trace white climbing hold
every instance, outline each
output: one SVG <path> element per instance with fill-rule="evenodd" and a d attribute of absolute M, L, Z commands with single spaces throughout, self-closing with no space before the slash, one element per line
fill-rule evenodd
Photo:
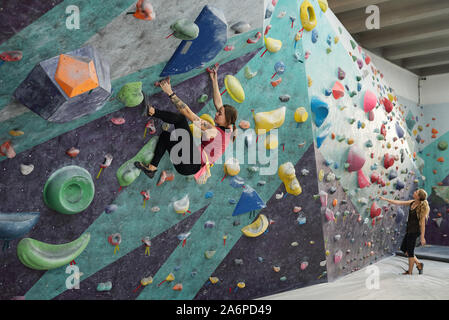
<path fill-rule="evenodd" d="M 20 164 L 20 170 L 23 176 L 24 174 L 25 176 L 30 174 L 34 169 L 34 165 L 32 164 L 28 165 Z"/>

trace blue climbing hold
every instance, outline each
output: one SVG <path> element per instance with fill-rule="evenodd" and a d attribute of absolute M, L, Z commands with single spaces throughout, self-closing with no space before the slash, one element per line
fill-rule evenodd
<path fill-rule="evenodd" d="M 317 29 L 313 29 L 312 34 L 312 43 L 316 43 L 318 39 L 318 33 Z"/>
<path fill-rule="evenodd" d="M 311 109 L 312 111 L 315 115 L 315 123 L 317 127 L 320 127 L 323 123 L 327 117 L 329 112 L 329 108 L 327 103 L 321 100 L 317 97 L 313 96 L 311 100 Z"/>
<path fill-rule="evenodd" d="M 397 210 L 396 216 L 395 218 L 395 222 L 399 224 L 403 219 L 405 214 L 404 215 L 404 211 L 399 207 Z"/>
<path fill-rule="evenodd" d="M 396 131 L 398 138 L 403 138 L 404 134 L 404 130 L 402 128 L 397 121 L 396 126 Z"/>
<path fill-rule="evenodd" d="M 260 197 L 254 189 L 247 185 L 242 193 L 240 198 L 231 216 L 235 216 L 250 212 L 261 209 L 266 207 L 265 203 Z"/>
<path fill-rule="evenodd" d="M 208 191 L 207 193 L 206 191 L 205 198 L 208 199 L 209 199 L 213 197 L 214 193 L 212 191 Z"/>
<path fill-rule="evenodd" d="M 360 92 L 362 88 L 362 84 L 359 82 L 357 86 L 358 93 L 359 92 Z"/>
<path fill-rule="evenodd" d="M 332 90 L 328 89 L 326 89 L 325 92 L 325 96 L 330 96 L 332 94 Z"/>
<path fill-rule="evenodd" d="M 389 177 L 388 175 L 389 180 L 393 180 L 393 179 L 397 178 L 398 174 L 396 170 L 391 170 L 389 173 Z"/>
<path fill-rule="evenodd" d="M 397 180 L 396 185 L 396 189 L 398 190 L 402 190 L 405 186 L 404 182 L 400 181 L 402 180 Z"/>
<path fill-rule="evenodd" d="M 331 46 L 332 40 L 332 39 L 331 35 L 328 35 L 327 40 L 328 45 Z"/>
<path fill-rule="evenodd" d="M 230 185 L 234 188 L 242 188 L 244 184 L 244 179 L 238 176 L 234 176 L 230 181 Z"/>

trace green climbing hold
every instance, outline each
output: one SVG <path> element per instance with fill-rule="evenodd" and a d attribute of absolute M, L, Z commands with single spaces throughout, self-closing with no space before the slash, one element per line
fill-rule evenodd
<path fill-rule="evenodd" d="M 356 79 L 358 82 L 362 80 L 362 77 L 358 76 L 356 76 Z"/>
<path fill-rule="evenodd" d="M 208 99 L 208 95 L 206 94 L 204 94 L 198 99 L 198 103 L 203 103 L 207 101 Z"/>
<path fill-rule="evenodd" d="M 327 48 L 327 50 L 326 51 L 328 55 L 330 52 L 331 54 L 332 50 L 331 48 Z"/>
<path fill-rule="evenodd" d="M 117 171 L 116 175 L 118 180 L 121 187 L 128 186 L 135 181 L 140 174 L 141 170 L 134 166 L 134 162 L 141 162 L 146 165 L 151 161 L 154 155 L 154 151 L 159 137 L 154 135 L 137 154 L 132 158 L 124 163 Z"/>
<path fill-rule="evenodd" d="M 384 140 L 385 137 L 381 134 L 380 134 L 378 135 L 377 136 L 377 140 L 381 141 Z"/>
<path fill-rule="evenodd" d="M 210 259 L 215 255 L 216 251 L 214 250 L 209 250 L 205 252 L 205 255 L 206 259 Z"/>
<path fill-rule="evenodd" d="M 173 34 L 176 38 L 184 40 L 193 40 L 198 37 L 199 33 L 199 29 L 198 25 L 185 19 L 180 19 L 170 26 L 170 27 L 174 32 Z"/>
<path fill-rule="evenodd" d="M 446 150 L 448 147 L 448 142 L 444 141 L 440 141 L 438 144 L 438 149 L 442 151 Z"/>
<path fill-rule="evenodd" d="M 112 288 L 112 283 L 113 282 L 109 281 L 104 283 L 99 283 L 97 287 L 97 291 L 101 292 L 104 291 L 110 291 Z"/>
<path fill-rule="evenodd" d="M 140 105 L 143 100 L 142 87 L 142 82 L 131 82 L 126 84 L 122 87 L 117 95 L 117 99 L 123 103 L 124 103 L 126 107 L 134 107 Z"/>
<path fill-rule="evenodd" d="M 352 125 L 356 120 L 354 118 L 350 118 L 352 119 L 349 119 L 349 123 Z"/>
<path fill-rule="evenodd" d="M 58 170 L 51 175 L 44 186 L 43 193 L 43 199 L 45 204 L 50 208 L 60 213 L 67 214 L 76 214 L 83 211 L 88 208 L 94 198 L 95 188 L 90 174 L 86 169 L 76 166 L 67 166 Z"/>
<path fill-rule="evenodd" d="M 356 62 L 358 58 L 357 57 L 353 55 L 352 58 L 354 63 L 355 62 Z"/>
<path fill-rule="evenodd" d="M 342 136 L 337 136 L 337 138 L 336 138 L 338 142 L 341 142 L 345 140 L 346 138 L 344 135 Z"/>
<path fill-rule="evenodd" d="M 351 91 L 353 92 L 349 93 L 349 95 L 351 98 L 355 96 L 356 94 L 357 96 L 357 92 L 355 91 Z"/>
<path fill-rule="evenodd" d="M 350 40 L 350 42 L 353 50 L 354 49 L 355 49 L 357 45 L 356 44 L 353 40 Z"/>
<path fill-rule="evenodd" d="M 17 246 L 17 255 L 20 261 L 26 266 L 32 269 L 39 270 L 51 270 L 68 264 L 79 256 L 87 246 L 90 240 L 90 233 L 85 233 L 77 239 L 70 243 L 55 245 L 49 244 L 29 238 L 25 238 L 20 241 Z"/>

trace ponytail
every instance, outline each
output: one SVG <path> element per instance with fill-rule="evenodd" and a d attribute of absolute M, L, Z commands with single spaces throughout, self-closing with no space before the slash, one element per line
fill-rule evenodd
<path fill-rule="evenodd" d="M 236 130 L 238 130 L 236 126 L 234 122 L 232 125 L 233 125 L 232 140 L 234 143 L 237 135 L 237 133 L 238 131 Z"/>
<path fill-rule="evenodd" d="M 427 196 L 427 194 L 424 189 L 420 189 L 418 190 L 418 194 L 420 201 L 420 202 L 417 207 L 417 212 L 418 218 L 420 222 L 423 217 L 425 217 L 427 223 L 429 216 L 430 209 L 428 201 L 426 200 Z"/>

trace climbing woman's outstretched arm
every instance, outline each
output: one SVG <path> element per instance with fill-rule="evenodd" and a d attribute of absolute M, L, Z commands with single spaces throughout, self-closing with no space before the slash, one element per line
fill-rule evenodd
<path fill-rule="evenodd" d="M 218 81 L 218 65 L 217 63 L 214 67 L 210 68 L 207 69 L 207 70 L 212 81 L 213 91 L 213 101 L 216 109 L 218 112 L 223 105 L 222 98 L 219 90 Z"/>
<path fill-rule="evenodd" d="M 191 121 L 202 130 L 208 130 L 214 128 L 210 123 L 204 120 L 199 117 L 174 93 L 171 87 L 170 81 L 169 77 L 159 82 L 161 89 L 170 97 L 171 101 L 176 107 L 180 113 L 186 117 L 187 119 Z"/>
<path fill-rule="evenodd" d="M 415 200 L 411 200 L 403 201 L 397 200 L 387 199 L 381 196 L 380 199 L 381 200 L 383 200 L 388 202 L 392 204 L 399 205 L 409 205 Z"/>

